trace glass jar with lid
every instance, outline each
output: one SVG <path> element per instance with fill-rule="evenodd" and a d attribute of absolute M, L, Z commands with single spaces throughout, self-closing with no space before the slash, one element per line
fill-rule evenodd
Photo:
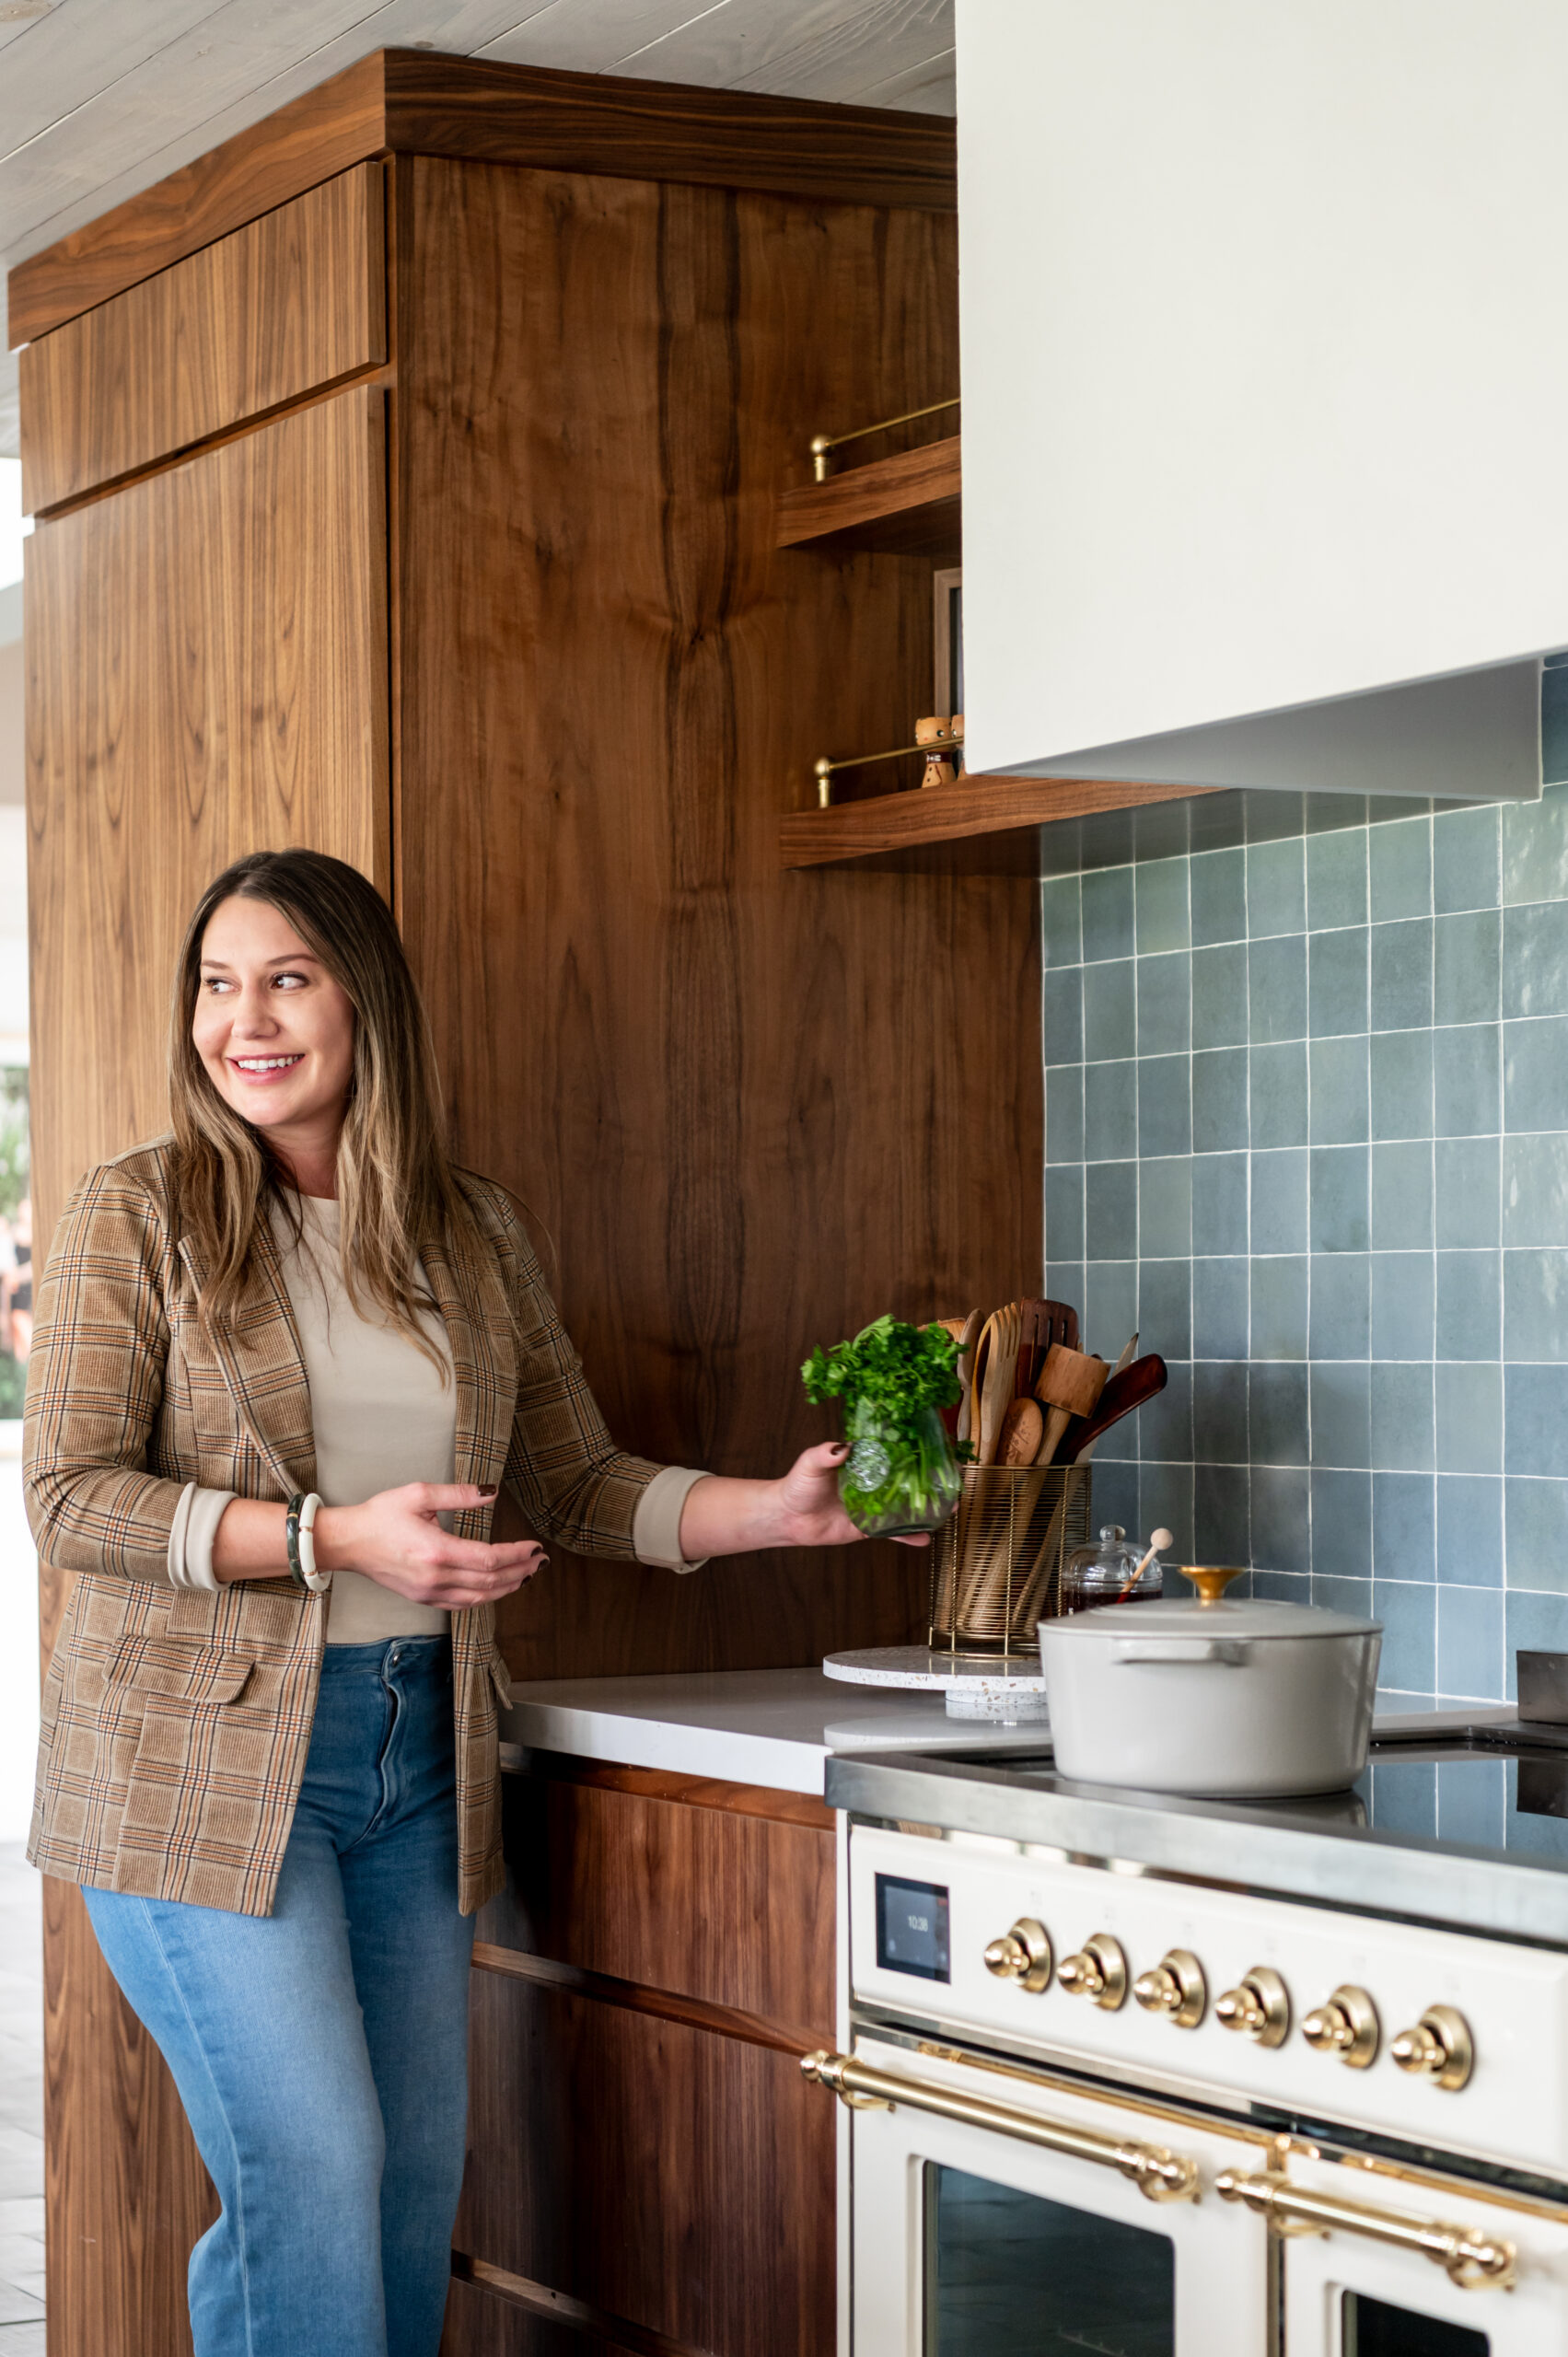
<path fill-rule="evenodd" d="M 1157 1599 L 1163 1594 L 1163 1575 L 1159 1562 L 1153 1556 L 1140 1573 L 1139 1563 L 1143 1550 L 1128 1540 L 1121 1526 L 1110 1525 L 1100 1528 L 1098 1544 L 1084 1545 L 1071 1552 L 1062 1571 L 1059 1611 L 1063 1615 L 1086 1611 L 1100 1606 Z"/>

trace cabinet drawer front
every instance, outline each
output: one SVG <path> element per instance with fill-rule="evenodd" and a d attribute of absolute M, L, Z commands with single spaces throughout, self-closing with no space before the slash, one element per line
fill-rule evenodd
<path fill-rule="evenodd" d="M 37 340 L 19 354 L 25 508 L 36 514 L 171 455 L 386 357 L 383 167 L 371 162 L 354 168 Z"/>

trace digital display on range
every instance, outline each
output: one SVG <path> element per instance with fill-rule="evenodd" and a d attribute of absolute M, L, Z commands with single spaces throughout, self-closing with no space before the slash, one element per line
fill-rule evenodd
<path fill-rule="evenodd" d="M 949 1981 L 949 1899 L 947 1888 L 879 1874 L 876 1877 L 877 1956 L 879 1967 L 932 1980 Z"/>

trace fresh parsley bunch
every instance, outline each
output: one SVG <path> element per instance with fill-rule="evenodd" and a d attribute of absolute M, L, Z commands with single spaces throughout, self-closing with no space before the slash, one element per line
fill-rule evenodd
<path fill-rule="evenodd" d="M 801 1369 L 805 1389 L 813 1405 L 840 1400 L 851 1451 L 839 1475 L 840 1496 L 853 1521 L 870 1536 L 931 1530 L 947 1518 L 961 1489 L 957 1465 L 938 1412 L 962 1396 L 957 1371 L 958 1342 L 940 1325 L 917 1328 L 884 1314 L 851 1341 L 815 1350 Z"/>

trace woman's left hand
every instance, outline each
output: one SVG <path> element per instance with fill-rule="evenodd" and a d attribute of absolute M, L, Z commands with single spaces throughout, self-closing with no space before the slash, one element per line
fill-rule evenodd
<path fill-rule="evenodd" d="M 821 1444 L 804 1451 L 778 1485 L 782 1508 L 795 1532 L 791 1543 L 815 1547 L 842 1545 L 860 1540 L 864 1536 L 845 1511 L 839 1497 L 838 1474 L 849 1451 L 845 1443 Z M 929 1546 L 929 1537 L 923 1534 L 899 1538 L 895 1543 L 922 1547 Z"/>

